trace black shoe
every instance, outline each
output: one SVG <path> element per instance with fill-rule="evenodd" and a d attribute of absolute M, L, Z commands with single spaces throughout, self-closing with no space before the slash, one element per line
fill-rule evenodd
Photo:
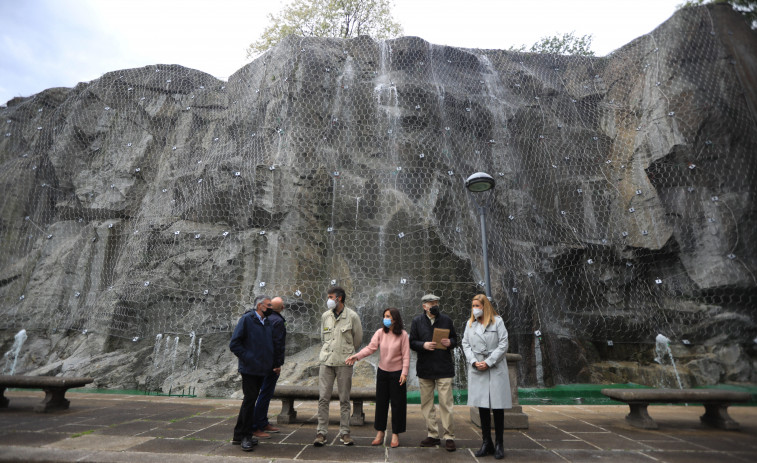
<path fill-rule="evenodd" d="M 231 444 L 234 445 L 241 445 L 242 438 L 234 438 L 231 440 Z M 253 447 L 254 446 L 258 445 L 259 442 L 257 438 L 253 437 L 251 439 Z"/>
<path fill-rule="evenodd" d="M 454 440 L 450 439 L 447 439 L 445 445 L 445 449 L 450 452 L 454 451 L 456 450 L 456 446 Z"/>
<path fill-rule="evenodd" d="M 420 446 L 421 447 L 434 447 L 438 445 L 440 445 L 440 439 L 436 438 L 428 437 L 421 441 Z"/>
<path fill-rule="evenodd" d="M 244 437 L 241 442 L 241 450 L 248 452 L 253 450 L 253 446 L 255 445 L 250 437 Z"/>
<path fill-rule="evenodd" d="M 493 454 L 495 453 L 494 445 L 491 438 L 485 438 L 480 449 L 474 453 L 475 457 L 481 457 Z"/>
<path fill-rule="evenodd" d="M 503 441 L 502 443 L 501 441 L 496 443 L 494 451 L 494 458 L 497 459 L 502 459 L 506 456 L 505 455 L 503 447 Z"/>

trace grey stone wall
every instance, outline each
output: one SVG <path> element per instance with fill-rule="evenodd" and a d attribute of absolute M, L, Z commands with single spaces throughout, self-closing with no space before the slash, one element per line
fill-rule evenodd
<path fill-rule="evenodd" d="M 755 299 L 754 204 L 757 137 L 757 40 L 743 20 L 723 5 L 681 10 L 654 31 L 601 58 L 574 57 L 443 47 L 412 36 L 378 43 L 368 37 L 346 40 L 291 37 L 224 81 L 174 64 L 111 72 L 94 81 L 10 101 L 0 109 L 0 188 L 0 348 L 9 349 L 16 331 L 25 327 L 30 335 L 18 361 L 21 373 L 95 375 L 98 387 L 170 389 L 192 386 L 205 395 L 228 395 L 236 388 L 235 360 L 226 347 L 236 320 L 256 294 L 282 295 L 287 301 L 291 359 L 284 372 L 285 382 L 310 382 L 327 287 L 343 285 L 368 335 L 378 328 L 382 308 L 400 307 L 408 327 L 424 293 L 436 292 L 463 332 L 472 296 L 482 291 L 483 269 L 477 202 L 487 207 L 493 300 L 510 330 L 511 352 L 521 353 L 522 384 L 664 380 L 670 369 L 653 361 L 654 337 L 662 332 L 679 348 L 679 367 L 691 385 L 755 381 Z M 464 178 L 477 171 L 489 172 L 498 182 L 494 191 L 474 197 L 464 189 Z M 366 364 L 360 377 L 369 384 L 374 370 Z"/>

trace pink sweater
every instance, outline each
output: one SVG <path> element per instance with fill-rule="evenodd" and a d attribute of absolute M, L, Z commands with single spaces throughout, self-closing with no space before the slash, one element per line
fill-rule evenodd
<path fill-rule="evenodd" d="M 372 354 L 380 347 L 380 353 L 379 368 L 388 372 L 393 372 L 402 369 L 402 374 L 407 376 L 409 371 L 410 355 L 409 338 L 407 332 L 403 330 L 401 335 L 397 335 L 390 331 L 386 334 L 383 328 L 379 328 L 373 336 L 369 344 L 355 355 L 360 360 Z"/>

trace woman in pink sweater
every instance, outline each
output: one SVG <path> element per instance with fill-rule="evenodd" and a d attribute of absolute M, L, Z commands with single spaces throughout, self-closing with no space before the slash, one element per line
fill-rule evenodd
<path fill-rule="evenodd" d="M 352 365 L 356 362 L 372 354 L 380 347 L 380 358 L 377 372 L 376 387 L 376 402 L 374 427 L 377 431 L 376 437 L 372 442 L 372 446 L 383 444 L 387 423 L 387 418 L 390 402 L 392 411 L 392 432 L 391 447 L 395 448 L 399 446 L 399 434 L 406 431 L 407 390 L 406 381 L 409 370 L 410 356 L 409 338 L 407 332 L 403 330 L 403 321 L 397 308 L 386 308 L 383 313 L 383 321 L 384 327 L 376 331 L 368 345 L 360 351 L 346 359 L 347 365 Z"/>

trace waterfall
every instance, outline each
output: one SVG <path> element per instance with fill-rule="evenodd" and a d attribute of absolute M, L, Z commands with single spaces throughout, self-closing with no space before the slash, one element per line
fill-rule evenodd
<path fill-rule="evenodd" d="M 385 261 L 386 254 L 385 249 L 386 249 L 385 230 L 385 226 L 380 224 L 378 234 L 378 248 L 379 256 L 378 254 L 379 266 L 379 270 L 378 275 L 385 275 L 386 270 Z"/>
<path fill-rule="evenodd" d="M 534 346 L 535 364 L 536 374 L 537 386 L 541 388 L 545 387 L 543 369 L 543 365 L 542 352 L 540 344 L 540 337 L 538 334 L 534 339 Z"/>
<path fill-rule="evenodd" d="M 188 368 L 193 371 L 194 367 L 193 358 L 195 350 L 195 341 L 196 335 L 194 331 L 193 331 L 189 333 L 190 339 L 190 341 L 188 355 Z"/>
<path fill-rule="evenodd" d="M 162 364 L 164 367 L 169 364 L 170 358 L 170 340 L 171 340 L 170 336 L 166 336 L 163 351 L 163 355 Z"/>
<path fill-rule="evenodd" d="M 357 196 L 356 198 L 355 196 L 356 201 L 356 205 L 355 224 L 355 230 L 357 230 L 359 221 L 359 211 L 360 201 L 361 197 Z"/>
<path fill-rule="evenodd" d="M 387 45 L 386 41 L 382 41 L 380 45 L 380 53 L 379 74 L 375 80 L 376 84 L 374 90 L 377 100 L 377 106 L 385 115 L 388 128 L 386 130 L 389 136 L 389 153 L 393 166 L 398 170 L 394 172 L 395 177 L 394 188 L 397 189 L 397 179 L 400 170 L 396 140 L 398 135 L 398 123 L 401 113 L 396 85 L 392 80 L 388 64 L 390 60 L 391 49 Z"/>
<path fill-rule="evenodd" d="M 453 357 L 455 368 L 455 374 L 452 385 L 453 391 L 453 398 L 454 404 L 463 404 L 462 392 L 467 381 L 468 365 L 462 348 L 453 348 Z"/>
<path fill-rule="evenodd" d="M 180 337 L 176 336 L 174 342 L 173 351 L 172 349 L 171 358 L 171 376 L 173 376 L 178 350 L 179 338 Z"/>
<path fill-rule="evenodd" d="M 160 333 L 156 335 L 155 344 L 153 354 L 153 365 L 154 369 L 157 369 L 158 365 L 160 362 L 160 357 L 159 357 L 161 345 L 162 337 L 162 333 L 161 335 Z"/>
<path fill-rule="evenodd" d="M 27 338 L 26 330 L 22 328 L 14 337 L 14 342 L 10 350 L 4 354 L 5 364 L 2 372 L 3 374 L 14 375 L 19 354 L 22 347 Z"/>
<path fill-rule="evenodd" d="M 658 334 L 655 339 L 656 343 L 655 350 L 656 354 L 655 361 L 663 366 L 666 354 L 669 358 L 674 371 L 679 389 L 683 389 L 683 388 L 673 355 L 669 345 L 670 339 L 661 334 Z"/>
<path fill-rule="evenodd" d="M 170 354 L 170 358 L 169 391 L 169 396 L 173 387 L 175 366 L 178 352 L 179 337 L 177 335 L 174 340 L 173 347 Z M 168 351 L 168 342 L 167 340 L 166 347 L 166 351 Z"/>
<path fill-rule="evenodd" d="M 199 364 L 200 352 L 201 352 L 202 338 L 199 338 L 197 345 L 196 354 L 196 360 L 194 366 L 194 370 L 196 370 Z"/>

